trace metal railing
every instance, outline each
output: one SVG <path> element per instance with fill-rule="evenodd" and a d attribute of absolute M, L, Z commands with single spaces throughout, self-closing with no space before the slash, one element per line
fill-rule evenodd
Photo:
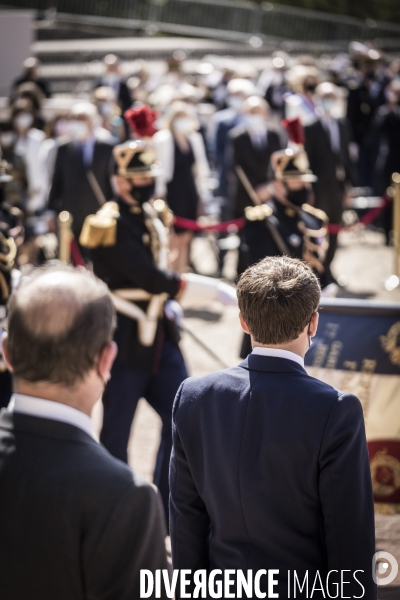
<path fill-rule="evenodd" d="M 181 34 L 198 35 L 220 39 L 243 41 L 253 40 L 254 45 L 260 44 L 267 39 L 339 43 L 347 42 L 354 39 L 363 40 L 394 40 L 400 33 L 400 25 L 359 19 L 265 2 L 258 4 L 254 2 L 238 0 L 34 0 L 5 0 L 8 7 L 38 10 L 40 16 L 59 18 L 63 20 L 74 15 L 79 22 L 91 22 L 99 24 L 143 29 L 151 33 L 161 32 Z"/>

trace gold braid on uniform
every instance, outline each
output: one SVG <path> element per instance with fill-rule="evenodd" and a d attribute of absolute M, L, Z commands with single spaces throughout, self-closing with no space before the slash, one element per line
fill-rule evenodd
<path fill-rule="evenodd" d="M 245 208 L 245 216 L 248 221 L 254 221 L 263 220 L 271 216 L 273 212 L 272 208 L 267 204 L 261 204 L 256 206 L 249 206 Z"/>
<path fill-rule="evenodd" d="M 159 218 L 159 212 L 149 203 L 147 202 L 143 204 L 144 222 L 150 236 L 150 248 L 155 262 L 157 265 L 159 261 L 160 251 L 160 240 L 153 221 L 154 219 Z"/>
<path fill-rule="evenodd" d="M 12 237 L 6 238 L 2 232 L 0 232 L 0 287 L 1 299 L 5 300 L 9 297 L 10 291 L 9 286 L 7 282 L 3 273 L 9 273 L 14 266 L 16 256 L 17 252 L 17 247 L 15 241 Z M 4 250 L 9 250 L 5 253 Z"/>
<path fill-rule="evenodd" d="M 165 201 L 161 199 L 156 199 L 153 204 L 153 206 L 162 222 L 167 229 L 173 224 L 174 216 L 173 212 Z"/>

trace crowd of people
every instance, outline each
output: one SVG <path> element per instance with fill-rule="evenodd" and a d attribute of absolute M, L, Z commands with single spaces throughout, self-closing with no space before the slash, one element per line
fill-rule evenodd
<path fill-rule="evenodd" d="M 357 42 L 351 45 L 348 53 L 329 61 L 274 53 L 269 68 L 260 73 L 229 58 L 207 57 L 190 73 L 181 52 L 173 55 L 163 76 L 152 76 L 145 62 L 137 61 L 134 73 L 124 74 L 122 62 L 112 54 L 103 59 L 104 72 L 88 98 L 79 98 L 69 109 L 46 120 L 45 99 L 51 95 L 47 83 L 40 78 L 37 59 L 28 59 L 10 94 L 10 119 L 0 122 L 0 218 L 0 310 L 5 333 L 0 378 L 0 428 L 0 483 L 8 493 L 0 494 L 0 581 L 6 598 L 134 598 L 139 597 L 140 569 L 167 571 L 164 522 L 170 525 L 173 568 L 191 570 L 276 568 L 284 573 L 277 584 L 283 598 L 293 569 L 305 577 L 344 570 L 364 573 L 350 585 L 354 598 L 363 586 L 366 599 L 376 599 L 375 585 L 369 571 L 374 551 L 373 499 L 361 405 L 357 399 L 307 376 L 303 359 L 317 331 L 320 293 L 338 286 L 331 269 L 338 237 L 343 211 L 361 186 L 365 195 L 383 195 L 400 163 L 395 134 L 400 123 L 400 62 L 388 63 L 376 49 Z M 179 345 L 183 308 L 212 301 L 240 307 L 240 323 L 244 332 L 241 366 L 191 381 Z M 157 492 L 125 467 L 132 422 L 139 399 L 144 397 L 161 418 L 162 427 L 154 474 Z M 193 274 L 190 251 L 194 234 L 205 227 L 215 231 L 220 247 L 216 279 Z M 238 238 L 238 288 L 221 281 L 228 236 L 234 230 Z M 100 445 L 93 439 L 90 413 L 100 396 L 104 407 Z M 15 267 L 40 266 L 57 257 L 87 269 L 48 264 L 19 276 Z M 390 242 L 391 210 L 389 202 L 381 224 Z M 21 507 L 24 493 L 32 496 L 28 511 Z M 168 597 L 158 590 L 145 597 Z"/>
<path fill-rule="evenodd" d="M 164 75 L 152 75 L 145 61 L 136 61 L 133 73 L 125 73 L 121 62 L 114 54 L 104 57 L 104 73 L 93 85 L 92 97 L 78 100 L 70 110 L 57 113 L 46 119 L 42 103 L 50 95 L 48 83 L 39 77 L 38 60 L 31 58 L 24 62 L 24 72 L 14 83 L 9 100 L 9 119 L 0 121 L 0 144 L 4 159 L 12 168 L 13 181 L 3 186 L 3 193 L 23 214 L 26 227 L 26 241 L 20 253 L 20 262 L 38 262 L 54 253 L 54 243 L 44 234 L 55 231 L 52 216 L 61 210 L 71 211 L 74 233 L 77 240 L 85 217 L 94 212 L 103 201 L 112 199 L 109 164 L 113 146 L 129 139 L 152 136 L 162 169 L 156 180 L 156 197 L 165 199 L 176 216 L 193 221 L 200 215 L 212 213 L 224 221 L 244 217 L 246 208 L 256 202 L 267 203 L 272 191 L 268 184 L 274 179 L 270 159 L 273 152 L 287 147 L 289 139 L 286 123 L 298 119 L 303 129 L 297 142 L 304 144 L 312 171 L 318 179 L 308 193 L 308 203 L 324 211 L 332 224 L 340 224 L 344 207 L 354 188 L 363 188 L 366 195 L 382 196 L 390 183 L 391 173 L 400 170 L 400 157 L 396 142 L 400 119 L 400 65 L 397 60 L 390 63 L 375 48 L 356 42 L 350 45 L 349 54 L 341 54 L 329 61 L 306 56 L 294 58 L 278 51 L 272 55 L 270 67 L 259 74 L 255 68 L 244 69 L 238 60 L 209 56 L 197 65 L 195 72 L 188 70 L 183 54 L 176 51 L 167 64 Z M 171 239 L 173 269 L 184 273 L 190 266 L 190 246 L 194 230 L 176 224 Z M 331 233 L 326 262 L 329 282 L 335 281 L 329 269 L 337 245 L 337 234 Z M 248 248 L 242 235 L 238 263 L 238 274 L 246 267 Z M 391 211 L 390 205 L 381 217 L 380 223 L 390 243 Z M 221 232 L 218 274 L 222 273 L 225 251 Z M 129 113 L 145 106 L 150 109 L 131 119 Z"/>

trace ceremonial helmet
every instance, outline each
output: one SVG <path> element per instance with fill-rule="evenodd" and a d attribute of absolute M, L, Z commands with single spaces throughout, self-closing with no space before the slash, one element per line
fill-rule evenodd
<path fill-rule="evenodd" d="M 156 113 L 150 109 L 146 104 L 138 108 L 130 109 L 124 113 L 124 117 L 130 129 L 133 139 L 114 147 L 113 154 L 115 162 L 114 173 L 127 178 L 144 177 L 148 176 L 153 178 L 159 175 L 161 171 L 160 164 L 157 160 L 157 156 L 155 147 L 151 139 L 155 132 L 154 122 L 156 118 Z"/>
<path fill-rule="evenodd" d="M 283 125 L 287 132 L 289 137 L 289 147 L 283 150 L 275 152 L 271 155 L 271 163 L 274 173 L 274 179 L 284 182 L 291 179 L 295 179 L 310 183 L 317 181 L 317 177 L 312 172 L 309 166 L 309 162 L 308 157 L 303 145 L 304 141 L 302 128 L 299 119 L 284 119 Z"/>

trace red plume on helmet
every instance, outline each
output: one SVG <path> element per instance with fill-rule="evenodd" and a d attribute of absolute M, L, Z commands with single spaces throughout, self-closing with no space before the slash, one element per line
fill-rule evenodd
<path fill-rule="evenodd" d="M 139 107 L 130 109 L 124 112 L 124 117 L 129 127 L 131 134 L 139 138 L 148 138 L 153 136 L 156 131 L 154 124 L 158 114 L 147 105 L 143 105 Z"/>
<path fill-rule="evenodd" d="M 287 118 L 282 121 L 282 124 L 288 135 L 289 141 L 295 144 L 303 146 L 305 141 L 303 128 L 301 122 L 299 118 L 295 118 L 291 119 Z"/>

